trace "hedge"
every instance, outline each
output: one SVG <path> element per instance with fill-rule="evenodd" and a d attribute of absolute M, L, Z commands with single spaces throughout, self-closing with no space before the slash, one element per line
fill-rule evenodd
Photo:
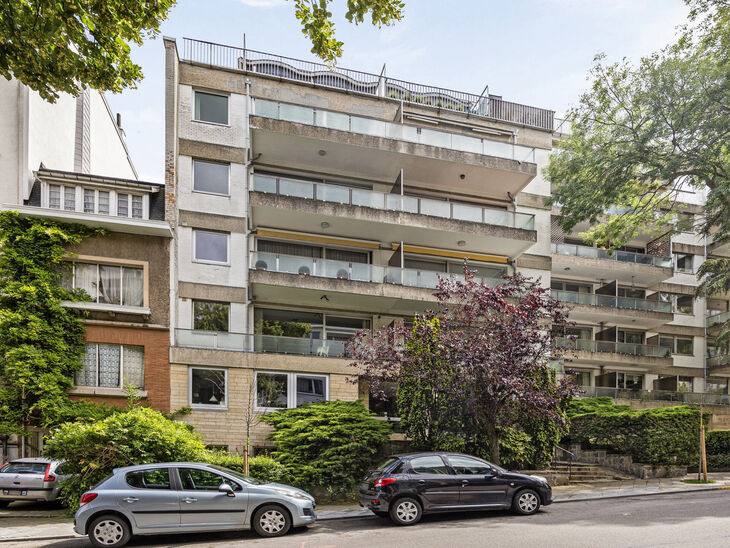
<path fill-rule="evenodd" d="M 730 459 L 730 430 L 719 430 L 715 431 L 708 431 L 706 434 L 706 451 L 708 455 L 726 455 Z"/>
<path fill-rule="evenodd" d="M 287 483 L 290 479 L 289 474 L 286 467 L 282 464 L 270 457 L 263 456 L 249 457 L 249 476 L 260 481 L 265 482 Z M 244 457 L 240 455 L 224 452 L 216 452 L 206 456 L 204 460 L 209 463 L 224 467 L 242 473 L 244 472 Z"/>
<path fill-rule="evenodd" d="M 665 464 L 691 465 L 697 462 L 699 454 L 699 409 L 688 406 L 677 406 L 640 410 L 617 410 L 609 408 L 602 411 L 573 416 L 569 436 L 572 442 L 582 444 L 585 448 L 604 449 L 612 452 L 631 455 L 635 462 L 654 465 Z M 710 413 L 705 413 L 705 423 L 709 422 Z"/>
<path fill-rule="evenodd" d="M 569 418 L 579 415 L 591 413 L 612 413 L 632 410 L 629 405 L 615 405 L 614 400 L 609 397 L 595 397 L 593 398 L 576 398 L 572 399 L 568 406 L 567 413 Z"/>

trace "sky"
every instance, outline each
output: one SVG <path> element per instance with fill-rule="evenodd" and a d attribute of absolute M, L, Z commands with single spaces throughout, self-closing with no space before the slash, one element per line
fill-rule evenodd
<path fill-rule="evenodd" d="M 345 44 L 340 66 L 379 74 L 385 63 L 388 77 L 479 94 L 488 84 L 490 93 L 502 96 L 506 100 L 554 110 L 559 116 L 575 103 L 588 85 L 586 77 L 595 55 L 603 51 L 612 62 L 626 57 L 635 61 L 674 40 L 678 26 L 685 22 L 688 9 L 682 0 L 407 0 L 404 19 L 393 26 L 379 29 L 368 22 L 355 27 L 344 19 L 345 0 L 332 1 L 337 37 Z M 106 96 L 113 111 L 121 113 L 130 153 L 141 180 L 164 182 L 164 49 L 161 36 L 177 38 L 179 51 L 185 37 L 241 47 L 245 33 L 247 48 L 296 58 L 317 61 L 306 38 L 301 31 L 290 0 L 179 0 L 161 27 L 160 36 L 132 49 L 132 59 L 142 67 L 145 76 L 136 89 Z"/>

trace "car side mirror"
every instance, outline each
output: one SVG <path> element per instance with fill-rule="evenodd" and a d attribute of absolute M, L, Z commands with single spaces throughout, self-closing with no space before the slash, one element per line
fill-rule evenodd
<path fill-rule="evenodd" d="M 219 492 L 224 493 L 228 496 L 231 497 L 235 497 L 235 494 L 232 487 L 229 484 L 225 483 L 221 483 L 218 489 Z"/>

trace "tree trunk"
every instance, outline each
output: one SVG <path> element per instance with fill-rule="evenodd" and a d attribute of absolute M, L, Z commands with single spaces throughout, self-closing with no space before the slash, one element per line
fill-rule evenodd
<path fill-rule="evenodd" d="M 243 449 L 244 465 L 243 475 L 249 475 L 249 451 L 248 444 L 246 444 Z"/>
<path fill-rule="evenodd" d="M 489 446 L 490 460 L 493 464 L 500 465 L 499 443 L 499 439 L 495 422 L 490 419 L 487 423 L 487 434 Z"/>

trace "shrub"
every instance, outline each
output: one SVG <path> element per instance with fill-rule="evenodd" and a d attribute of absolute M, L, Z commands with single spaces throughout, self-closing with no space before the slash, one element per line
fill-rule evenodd
<path fill-rule="evenodd" d="M 271 457 L 261 456 L 249 457 L 249 475 L 255 479 L 264 482 L 270 482 L 285 483 L 289 481 L 289 475 L 286 467 Z M 240 455 L 224 452 L 214 452 L 205 457 L 205 462 L 232 469 L 240 473 L 244 473 L 244 457 Z"/>
<path fill-rule="evenodd" d="M 275 412 L 263 417 L 263 421 L 272 425 L 274 429 L 268 438 L 276 442 L 276 450 L 271 454 L 289 470 L 292 483 L 298 487 L 319 492 L 326 491 L 332 499 L 351 495 L 354 487 L 361 479 L 370 467 L 379 450 L 388 439 L 391 432 L 390 426 L 384 421 L 375 419 L 360 401 L 328 401 Z"/>
<path fill-rule="evenodd" d="M 568 405 L 567 413 L 570 418 L 579 415 L 590 413 L 605 413 L 627 411 L 631 410 L 630 406 L 626 405 L 615 405 L 614 400 L 609 397 L 596 397 L 594 398 L 574 398 Z"/>
<path fill-rule="evenodd" d="M 646 464 L 669 464 L 690 465 L 696 463 L 699 455 L 699 409 L 687 406 L 677 406 L 640 410 L 609 410 L 573 416 L 569 434 L 571 441 L 581 443 L 584 447 L 604 449 L 615 452 L 631 455 L 635 461 Z M 705 413 L 705 421 L 709 420 L 710 413 Z"/>
<path fill-rule="evenodd" d="M 502 466 L 509 469 L 525 469 L 530 467 L 534 457 L 535 449 L 533 445 L 531 436 L 523 431 L 515 428 L 508 427 L 502 429 L 499 441 L 500 447 L 500 457 Z"/>
<path fill-rule="evenodd" d="M 114 468 L 144 463 L 201 460 L 209 453 L 198 434 L 190 430 L 186 424 L 177 422 L 152 409 L 144 407 L 136 407 L 109 415 L 101 421 L 65 423 L 54 430 L 45 447 L 44 454 L 49 458 L 67 460 L 71 477 L 63 483 L 62 498 L 75 511 L 78 507 L 80 495 L 110 474 Z"/>
<path fill-rule="evenodd" d="M 730 461 L 730 430 L 719 430 L 717 431 L 710 431 L 706 433 L 706 451 L 708 455 L 722 455 L 727 456 Z"/>

